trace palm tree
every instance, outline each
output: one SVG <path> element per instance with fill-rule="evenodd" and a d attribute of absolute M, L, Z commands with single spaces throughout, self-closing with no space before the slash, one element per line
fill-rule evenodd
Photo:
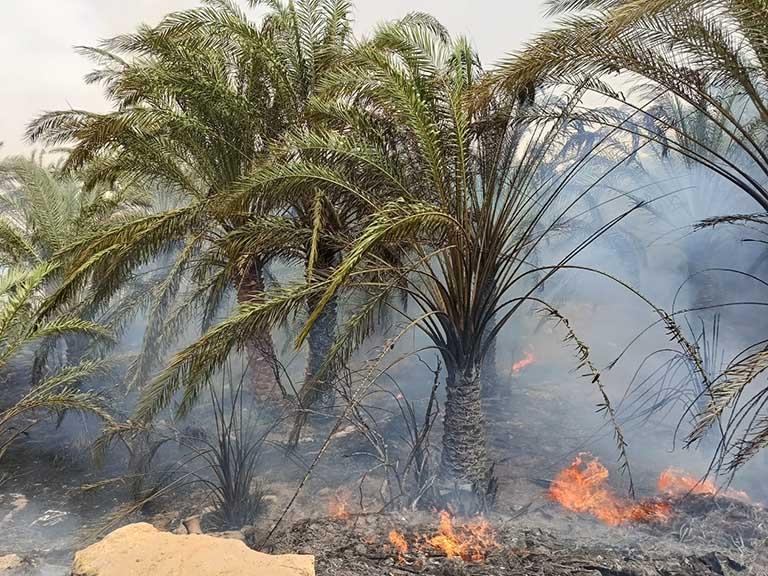
<path fill-rule="evenodd" d="M 12 363 L 21 352 L 43 340 L 76 334 L 104 340 L 110 338 L 109 333 L 104 327 L 71 315 L 62 315 L 51 321 L 41 322 L 37 316 L 46 284 L 55 271 L 55 266 L 47 263 L 41 263 L 31 268 L 5 268 L 0 275 L 0 376 L 5 380 L 13 380 L 17 378 L 12 369 Z M 107 421 L 111 419 L 108 409 L 98 395 L 78 389 L 81 383 L 94 375 L 103 374 L 110 364 L 103 361 L 85 361 L 78 364 L 65 367 L 37 382 L 14 402 L 0 409 L 0 458 L 4 455 L 11 443 L 39 421 L 33 415 L 41 413 L 60 415 L 68 410 L 94 414 Z M 22 424 L 18 421 L 25 416 L 33 416 Z"/>
<path fill-rule="evenodd" d="M 132 372 L 134 382 L 144 382 L 178 336 L 179 328 L 198 314 L 204 333 L 220 311 L 230 286 L 235 286 L 239 304 L 263 299 L 266 267 L 277 258 L 303 262 L 320 270 L 332 265 L 336 250 L 317 229 L 326 205 L 308 193 L 298 198 L 277 198 L 266 190 L 244 195 L 245 177 L 269 155 L 271 149 L 288 128 L 306 122 L 304 109 L 316 83 L 344 50 L 350 32 L 348 3 L 342 0 L 272 2 L 268 14 L 255 23 L 233 3 L 225 0 L 208 0 L 202 8 L 170 14 L 155 28 L 141 27 L 137 33 L 112 39 L 99 48 L 83 49 L 102 66 L 88 80 L 103 83 L 115 110 L 104 115 L 80 111 L 51 112 L 37 119 L 29 128 L 30 139 L 74 145 L 65 165 L 70 169 L 88 168 L 92 182 L 118 181 L 165 187 L 181 198 L 180 205 L 83 241 L 72 248 L 68 278 L 50 306 L 66 300 L 71 291 L 94 276 L 100 278 L 99 302 L 108 299 L 138 267 L 173 249 L 177 252 L 166 281 L 158 287 L 141 354 Z M 268 393 L 280 380 L 270 331 L 254 332 L 246 344 L 255 387 Z M 307 381 L 312 381 L 318 363 L 332 340 L 336 317 L 329 309 L 326 322 L 318 326 L 310 341 Z M 182 299 L 178 297 L 183 286 L 193 286 Z"/>
<path fill-rule="evenodd" d="M 522 53 L 509 58 L 498 67 L 491 83 L 496 89 L 513 88 L 523 81 L 557 85 L 586 85 L 596 92 L 620 102 L 630 112 L 620 117 L 602 118 L 595 114 L 584 113 L 596 123 L 607 122 L 648 140 L 662 144 L 670 150 L 706 167 L 752 198 L 762 210 L 768 210 L 768 157 L 764 145 L 768 120 L 768 7 L 760 0 L 649 0 L 645 2 L 626 0 L 549 0 L 550 14 L 567 14 L 554 29 L 543 34 L 530 43 Z M 671 96 L 684 108 L 683 118 L 698 115 L 706 120 L 708 132 L 717 131 L 730 143 L 730 155 L 708 145 L 712 139 L 700 139 L 700 119 L 692 126 L 655 105 L 657 100 Z M 627 89 L 633 81 L 645 83 L 644 98 L 638 102 Z"/>
<path fill-rule="evenodd" d="M 511 96 L 500 96 L 476 105 L 475 90 L 484 77 L 478 58 L 466 39 L 452 40 L 442 26 L 427 15 L 415 14 L 379 28 L 372 39 L 355 47 L 337 69 L 327 77 L 314 109 L 327 128 L 294 131 L 287 144 L 301 160 L 263 167 L 254 177 L 266 188 L 316 189 L 331 197 L 341 194 L 366 207 L 362 229 L 344 250 L 344 258 L 331 275 L 279 290 L 261 304 L 245 305 L 203 339 L 179 353 L 147 391 L 140 412 L 149 416 L 168 403 L 177 390 L 183 389 L 185 403 L 197 397 L 212 366 L 219 365 L 247 334 L 283 320 L 309 296 L 317 303 L 296 344 L 302 344 L 325 309 L 341 291 L 359 290 L 369 297 L 344 327 L 325 365 L 343 361 L 369 331 L 378 312 L 390 303 L 394 293 L 405 293 L 416 309 L 395 309 L 408 327 L 422 330 L 447 367 L 442 459 L 443 478 L 460 486 L 470 485 L 482 504 L 492 483 L 481 397 L 482 363 L 498 333 L 527 302 L 547 306 L 532 294 L 602 232 L 622 217 L 618 217 L 576 244 L 565 258 L 548 266 L 530 264 L 530 257 L 546 237 L 567 219 L 567 212 L 592 189 L 590 184 L 562 208 L 551 209 L 585 161 L 584 157 L 555 176 L 541 178 L 542 168 L 555 154 L 563 121 L 530 125 L 531 87 L 523 86 Z M 587 357 L 587 348 L 576 339 L 583 364 L 599 384 L 599 376 Z M 397 254 L 391 261 L 381 255 Z"/>
<path fill-rule="evenodd" d="M 109 188 L 101 187 L 85 190 L 77 176 L 60 174 L 56 166 L 44 166 L 44 156 L 37 157 L 11 157 L 0 161 L 0 269 L 32 269 L 53 262 L 57 254 L 87 233 L 95 233 L 112 224 L 128 221 L 144 211 L 148 204 L 147 194 L 135 189 Z M 79 334 L 68 334 L 63 338 L 48 338 L 38 347 L 33 380 L 39 379 L 44 368 L 47 354 L 59 344 L 66 344 L 64 363 L 77 364 L 85 352 L 88 339 Z M 64 311 L 92 320 L 96 319 L 91 312 L 87 295 Z M 43 278 L 42 293 L 48 295 L 54 292 L 60 281 L 60 271 L 55 267 Z M 112 322 L 112 327 L 117 329 L 119 322 Z"/>
<path fill-rule="evenodd" d="M 636 2 L 629 0 L 549 0 L 552 14 L 567 14 L 559 26 L 530 43 L 522 53 L 502 64 L 491 83 L 495 89 L 513 88 L 523 80 L 562 85 L 587 82 L 596 92 L 619 101 L 629 112 L 609 117 L 586 113 L 594 122 L 619 125 L 623 130 L 657 144 L 714 174 L 758 204 L 759 213 L 709 218 L 702 223 L 700 229 L 722 224 L 762 225 L 768 206 L 768 155 L 765 147 L 768 124 L 768 5 L 761 0 L 651 0 Z M 699 416 L 688 440 L 690 444 L 701 440 L 714 425 L 721 424 L 727 429 L 718 448 L 718 465 L 733 473 L 768 444 L 768 430 L 763 409 L 768 388 L 759 385 L 753 394 L 747 390 L 765 371 L 768 350 L 761 341 L 732 359 L 720 374 L 712 378 L 692 349 L 685 351 L 708 398 L 708 406 L 703 410 L 693 407 Z M 627 95 L 627 83 L 639 79 L 647 96 L 639 103 Z"/>

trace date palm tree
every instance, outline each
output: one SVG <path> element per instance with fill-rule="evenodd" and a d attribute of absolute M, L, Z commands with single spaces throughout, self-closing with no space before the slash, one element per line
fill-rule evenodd
<path fill-rule="evenodd" d="M 763 211 L 768 209 L 768 156 L 764 147 L 768 119 L 768 6 L 760 0 L 549 0 L 550 14 L 565 14 L 558 26 L 536 38 L 520 53 L 500 64 L 492 82 L 496 88 L 515 87 L 522 81 L 559 85 L 588 85 L 597 93 L 612 98 L 628 109 L 629 114 L 606 121 L 620 125 L 625 130 L 666 146 L 672 151 L 703 165 L 752 198 Z M 722 154 L 723 148 L 715 149 L 685 122 L 679 122 L 679 114 L 668 115 L 654 103 L 671 96 L 686 110 L 683 116 L 700 115 L 713 130 L 720 131 L 735 153 Z M 641 100 L 633 96 L 628 88 L 638 81 L 645 85 Z"/>
<path fill-rule="evenodd" d="M 456 486 L 471 486 L 481 505 L 493 483 L 481 399 L 483 361 L 497 335 L 526 303 L 541 305 L 557 318 L 557 312 L 536 298 L 535 291 L 601 233 L 620 220 L 623 214 L 577 242 L 564 258 L 549 265 L 532 265 L 530 257 L 547 237 L 568 219 L 568 213 L 593 187 L 587 185 L 563 206 L 552 208 L 587 160 L 582 158 L 555 174 L 542 169 L 555 155 L 564 120 L 531 124 L 532 87 L 524 85 L 512 94 L 486 99 L 478 106 L 475 91 L 485 77 L 477 56 L 466 39 L 451 39 L 443 27 L 426 15 L 416 14 L 380 27 L 371 40 L 358 44 L 325 81 L 313 108 L 325 127 L 294 130 L 284 146 L 295 152 L 296 161 L 265 166 L 253 176 L 264 188 L 316 189 L 330 197 L 342 194 L 368 206 L 361 231 L 348 241 L 342 262 L 328 275 L 279 290 L 261 304 L 244 305 L 203 339 L 180 352 L 146 392 L 139 412 L 149 416 L 167 404 L 177 391 L 184 390 L 182 410 L 199 395 L 211 366 L 220 365 L 250 332 L 272 325 L 293 313 L 309 295 L 317 303 L 296 343 L 303 343 L 329 303 L 343 291 L 358 290 L 369 296 L 343 329 L 326 364 L 343 361 L 369 331 L 375 317 L 397 292 L 406 294 L 414 309 L 397 309 L 407 327 L 422 330 L 447 367 L 442 453 L 443 479 Z M 599 375 L 588 359 L 588 349 L 570 333 L 583 362 L 599 385 Z M 387 253 L 399 254 L 393 262 L 381 256 Z"/>
<path fill-rule="evenodd" d="M 317 223 L 327 206 L 310 194 L 294 198 L 277 198 L 264 189 L 243 199 L 242 179 L 264 160 L 287 128 L 306 122 L 304 108 L 318 81 L 344 50 L 350 33 L 349 4 L 343 0 L 272 2 L 264 18 L 254 22 L 235 3 L 224 0 L 208 0 L 202 7 L 169 15 L 156 28 L 142 27 L 135 33 L 114 38 L 98 48 L 83 49 L 102 66 L 88 80 L 103 83 L 114 109 L 104 115 L 80 111 L 52 112 L 37 119 L 28 130 L 32 139 L 73 146 L 65 167 L 72 169 L 87 167 L 93 183 L 103 181 L 133 182 L 168 189 L 181 199 L 176 206 L 85 240 L 72 247 L 68 278 L 49 305 L 65 302 L 71 291 L 90 278 L 99 277 L 98 303 L 107 300 L 140 267 L 173 250 L 175 255 L 166 280 L 157 288 L 141 353 L 132 373 L 134 383 L 145 382 L 177 338 L 181 328 L 199 315 L 203 332 L 209 328 L 233 285 L 239 303 L 261 300 L 265 286 L 265 272 L 270 263 L 279 258 L 323 268 L 332 265 L 337 248 L 324 242 Z M 270 331 L 259 331 L 245 344 L 254 384 L 261 392 L 270 392 L 280 380 Z M 307 381 L 311 383 L 319 361 L 332 341 L 337 316 L 329 309 L 326 322 L 319 324 L 310 341 Z"/>
<path fill-rule="evenodd" d="M 146 211 L 149 197 L 140 190 L 99 186 L 85 190 L 78 175 L 62 174 L 56 164 L 47 165 L 43 154 L 36 157 L 9 157 L 0 161 L 0 379 L 4 385 L 6 402 L 0 409 L 0 458 L 15 440 L 43 417 L 73 411 L 94 414 L 104 420 L 111 419 L 106 403 L 97 393 L 83 389 L 84 383 L 97 376 L 105 376 L 112 364 L 97 353 L 105 345 L 113 343 L 113 335 L 121 329 L 124 319 L 119 306 L 112 306 L 106 315 L 97 317 L 90 306 L 89 292 L 94 286 L 87 286 L 81 295 L 55 314 L 41 320 L 40 312 L 46 299 L 60 285 L 62 274 L 55 257 L 84 234 L 133 219 Z M 124 290 L 122 296 L 129 301 L 136 295 Z M 89 350 L 92 344 L 98 344 L 98 350 Z"/>
<path fill-rule="evenodd" d="M 10 157 L 0 161 L 0 269 L 26 270 L 53 263 L 56 255 L 87 233 L 96 233 L 111 225 L 126 222 L 143 213 L 148 205 L 148 195 L 137 189 L 110 188 L 102 186 L 90 189 L 83 188 L 79 176 L 61 174 L 56 165 L 45 165 L 42 153 L 39 157 Z M 54 349 L 59 350 L 62 364 L 77 364 L 84 354 L 89 339 L 77 334 L 67 334 L 62 337 L 44 339 L 37 348 L 36 361 L 32 372 L 34 380 L 38 380 L 45 368 L 48 353 Z M 61 281 L 60 269 L 55 265 L 49 273 L 45 274 L 35 292 L 38 296 L 52 294 Z M 91 313 L 88 296 L 86 296 L 62 311 L 68 314 L 76 314 L 93 321 L 103 321 Z M 112 328 L 119 330 L 121 317 L 116 310 L 111 310 Z"/>

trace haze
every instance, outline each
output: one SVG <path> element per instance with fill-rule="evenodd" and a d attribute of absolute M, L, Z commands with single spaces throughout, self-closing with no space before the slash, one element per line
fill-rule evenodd
<path fill-rule="evenodd" d="M 0 84 L 2 88 L 2 105 L 0 109 L 0 137 L 4 154 L 28 153 L 31 149 L 23 137 L 26 124 L 39 113 L 53 109 L 80 108 L 99 111 L 106 108 L 99 86 L 86 86 L 82 78 L 91 68 L 91 63 L 74 52 L 75 45 L 94 45 L 101 39 L 133 30 L 140 22 L 155 23 L 167 12 L 194 7 L 200 3 L 196 0 L 39 0 L 33 2 L 6 1 L 0 5 Z M 473 40 L 487 65 L 518 47 L 543 27 L 543 3 L 538 0 L 507 2 L 499 0 L 391 0 L 387 2 L 361 0 L 356 3 L 356 32 L 365 33 L 379 21 L 398 17 L 410 11 L 424 11 L 435 15 L 455 34 L 465 34 Z"/>

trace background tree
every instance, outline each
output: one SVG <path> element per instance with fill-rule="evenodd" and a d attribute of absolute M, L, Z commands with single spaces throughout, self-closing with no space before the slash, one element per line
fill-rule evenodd
<path fill-rule="evenodd" d="M 594 91 L 617 101 L 628 109 L 628 115 L 608 121 L 703 165 L 752 198 L 762 210 L 768 209 L 767 183 L 768 161 L 764 148 L 768 118 L 767 68 L 768 9 L 762 1 L 722 0 L 661 0 L 650 2 L 635 2 L 628 0 L 549 0 L 550 14 L 566 14 L 558 26 L 535 39 L 520 53 L 503 62 L 495 72 L 493 82 L 497 88 L 514 87 L 525 81 L 560 86 L 587 85 Z M 701 118 L 706 119 L 710 131 L 717 130 L 729 141 L 731 153 L 722 155 L 723 148 L 710 148 L 711 139 L 700 139 Z M 697 114 L 701 117 L 695 123 L 678 121 L 679 115 L 667 114 L 654 104 L 670 95 L 684 107 L 683 119 Z M 645 83 L 647 89 L 641 99 L 633 98 L 627 88 L 636 80 Z"/>
<path fill-rule="evenodd" d="M 0 161 L 0 267 L 17 271 L 33 269 L 50 264 L 52 269 L 42 277 L 34 292 L 38 297 L 52 294 L 61 282 L 61 272 L 56 262 L 57 255 L 86 234 L 95 234 L 111 225 L 128 221 L 145 212 L 149 200 L 148 195 L 137 189 L 100 187 L 85 189 L 79 176 L 61 174 L 56 165 L 45 166 L 43 154 L 38 157 L 11 157 Z M 56 334 L 38 343 L 34 368 L 31 372 L 33 382 L 40 378 L 50 360 L 49 353 L 55 352 L 59 365 L 77 364 L 85 354 L 90 340 L 82 334 L 69 333 L 62 337 Z M 91 310 L 87 289 L 77 301 L 72 302 L 60 313 L 75 314 L 92 321 L 105 321 L 108 317 L 97 317 Z M 119 330 L 122 319 L 114 308 L 108 316 L 111 328 Z"/>
<path fill-rule="evenodd" d="M 664 148 L 717 175 L 727 185 L 746 194 L 760 208 L 758 214 L 716 216 L 703 221 L 701 228 L 727 223 L 760 227 L 768 207 L 768 158 L 765 147 L 768 124 L 768 6 L 761 0 L 663 0 L 644 2 L 625 0 L 551 0 L 551 14 L 566 14 L 559 26 L 531 42 L 522 53 L 500 65 L 493 82 L 496 89 L 513 88 L 521 81 L 535 80 L 560 86 L 587 83 L 594 91 L 618 101 L 624 109 L 608 118 L 584 111 L 595 123 L 608 123 Z M 733 473 L 768 444 L 768 430 L 764 410 L 768 388 L 756 381 L 766 370 L 766 349 L 762 340 L 739 354 L 713 379 L 693 349 L 685 351 L 710 402 L 699 414 L 688 441 L 699 442 L 714 425 L 726 422 L 718 450 L 719 467 Z M 645 84 L 642 100 L 631 98 L 626 84 L 636 79 Z"/>

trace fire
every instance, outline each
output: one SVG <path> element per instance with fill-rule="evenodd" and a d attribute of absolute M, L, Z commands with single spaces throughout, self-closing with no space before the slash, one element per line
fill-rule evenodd
<path fill-rule="evenodd" d="M 670 519 L 673 513 L 671 503 L 652 498 L 637 502 L 616 495 L 607 484 L 609 472 L 599 461 L 588 454 L 580 454 L 570 466 L 559 473 L 549 488 L 549 496 L 566 508 L 576 512 L 589 513 L 608 524 L 616 525 L 628 522 L 664 522 Z M 703 481 L 682 471 L 671 468 L 661 473 L 657 485 L 658 492 L 669 498 L 680 498 L 690 494 L 709 496 L 719 495 L 747 503 L 752 502 L 746 492 L 728 489 L 721 490 L 711 481 Z"/>
<path fill-rule="evenodd" d="M 417 551 L 431 552 L 438 551 L 450 558 L 461 558 L 466 561 L 480 563 L 485 560 L 489 552 L 498 546 L 491 526 L 484 518 L 480 517 L 472 521 L 455 526 L 453 517 L 449 511 L 439 511 L 439 526 L 436 534 L 419 538 L 413 549 Z M 405 563 L 405 555 L 411 549 L 405 536 L 400 532 L 393 530 L 389 532 L 389 542 L 393 550 L 397 551 L 399 563 Z"/>
<path fill-rule="evenodd" d="M 536 361 L 536 358 L 532 352 L 528 351 L 522 359 L 516 362 L 512 365 L 511 372 L 512 375 L 516 375 L 520 373 L 524 368 L 532 364 Z"/>
<path fill-rule="evenodd" d="M 483 518 L 479 518 L 471 522 L 454 527 L 453 519 L 449 511 L 440 511 L 439 516 L 439 525 L 438 534 L 428 539 L 426 543 L 433 548 L 441 551 L 448 557 L 461 557 L 464 561 L 483 562 L 488 552 L 497 546 L 493 531 L 489 523 Z"/>
<path fill-rule="evenodd" d="M 405 554 L 409 551 L 409 547 L 406 539 L 404 535 L 396 530 L 392 530 L 389 534 L 389 541 L 393 548 L 398 554 L 398 562 L 403 564 Z"/>
<path fill-rule="evenodd" d="M 616 525 L 628 522 L 665 522 L 671 518 L 671 506 L 667 503 L 651 500 L 636 502 L 619 496 L 613 492 L 607 484 L 609 474 L 606 468 L 589 454 L 580 454 L 571 465 L 556 476 L 549 489 L 549 496 L 569 510 L 582 513 L 589 513 L 607 524 Z"/>
<path fill-rule="evenodd" d="M 661 473 L 657 485 L 658 491 L 669 496 L 678 497 L 685 496 L 689 494 L 700 495 L 721 495 L 736 500 L 744 502 L 751 502 L 750 498 L 745 492 L 731 489 L 721 490 L 712 482 L 708 480 L 700 480 L 680 470 L 670 468 Z"/>
<path fill-rule="evenodd" d="M 331 502 L 329 506 L 329 516 L 338 520 L 348 520 L 351 516 L 348 503 L 347 502 L 347 498 L 340 494 L 336 494 Z"/>

